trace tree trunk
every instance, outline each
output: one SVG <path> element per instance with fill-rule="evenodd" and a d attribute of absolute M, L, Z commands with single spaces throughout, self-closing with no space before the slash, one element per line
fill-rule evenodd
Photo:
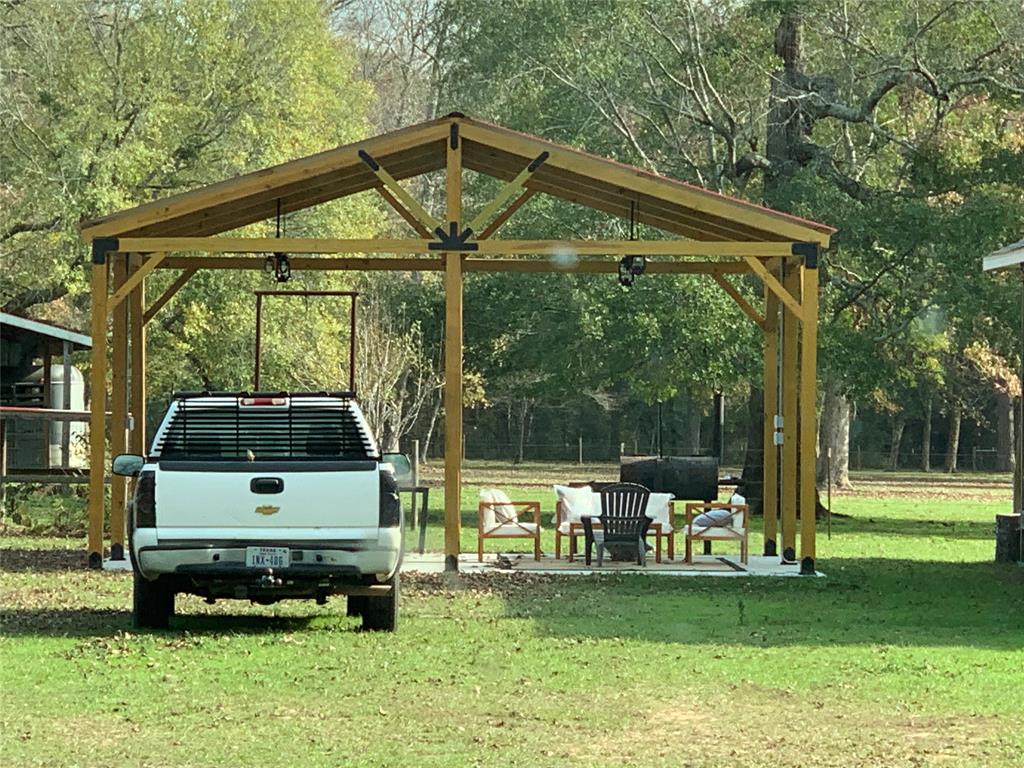
<path fill-rule="evenodd" d="M 958 401 L 954 401 L 951 405 L 949 415 L 949 430 L 945 462 L 945 471 L 951 474 L 956 472 L 957 468 L 957 462 L 960 438 L 960 433 L 962 417 L 962 404 Z"/>
<path fill-rule="evenodd" d="M 846 489 L 851 487 L 849 475 L 849 442 L 851 414 L 851 406 L 849 400 L 839 392 L 834 382 L 826 382 L 823 388 L 823 405 L 819 436 L 819 451 L 817 459 L 816 476 L 819 487 L 823 487 L 831 482 L 833 486 Z M 832 473 L 829 478 L 829 467 Z"/>
<path fill-rule="evenodd" d="M 930 472 L 931 468 L 931 458 L 930 454 L 931 446 L 931 438 L 932 416 L 933 404 L 931 395 L 928 395 L 924 403 L 924 411 L 922 427 L 921 446 L 921 469 L 925 472 Z"/>
<path fill-rule="evenodd" d="M 801 165 L 801 147 L 809 133 L 810 125 L 801 113 L 799 92 L 796 86 L 802 76 L 800 72 L 802 38 L 801 33 L 802 19 L 798 12 L 784 12 L 775 33 L 774 50 L 784 67 L 782 72 L 774 72 L 771 79 L 772 84 L 769 97 L 765 152 L 771 168 L 765 174 L 763 190 L 763 202 L 770 207 L 785 211 L 790 207 L 786 194 L 786 187 Z M 761 513 L 763 486 L 763 390 L 752 386 L 748 403 L 748 438 L 743 474 L 743 494 L 754 511 Z"/>
<path fill-rule="evenodd" d="M 696 400 L 691 398 L 689 411 L 687 419 L 686 446 L 686 452 L 691 455 L 699 455 L 701 447 L 701 430 L 703 413 Z"/>
<path fill-rule="evenodd" d="M 899 464 L 899 459 L 901 444 L 906 422 L 904 414 L 900 413 L 893 417 L 891 444 L 888 465 L 889 471 L 897 471 Z"/>
<path fill-rule="evenodd" d="M 527 417 L 529 406 L 529 400 L 524 400 L 519 403 L 519 416 L 518 421 L 519 425 L 518 438 L 518 444 L 516 458 L 516 462 L 521 464 L 524 459 L 527 424 Z"/>
<path fill-rule="evenodd" d="M 439 416 L 442 398 L 439 392 L 435 399 L 427 431 L 421 448 L 422 452 L 420 459 L 421 463 L 426 464 L 429 454 L 432 439 Z"/>
<path fill-rule="evenodd" d="M 998 391 L 996 395 L 997 409 L 997 438 L 996 447 L 997 451 L 996 464 L 997 471 L 1004 472 L 1011 472 L 1014 467 L 1013 445 L 1014 429 L 1013 399 L 1007 392 Z"/>

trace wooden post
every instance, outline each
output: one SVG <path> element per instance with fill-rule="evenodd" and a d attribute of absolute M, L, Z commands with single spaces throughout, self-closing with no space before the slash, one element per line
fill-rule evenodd
<path fill-rule="evenodd" d="M 110 436 L 111 454 L 115 456 L 126 453 L 128 408 L 127 396 L 128 336 L 128 303 L 122 302 L 112 310 L 111 398 L 111 419 Z M 115 474 L 111 479 L 111 502 L 109 528 L 111 545 L 110 556 L 112 560 L 124 560 L 125 521 L 127 497 L 127 478 Z M 112 263 L 113 291 L 117 291 L 128 280 L 127 254 L 113 254 Z"/>
<path fill-rule="evenodd" d="M 763 388 L 764 392 L 763 403 L 763 475 L 762 504 L 764 531 L 764 556 L 777 556 L 779 498 L 778 473 L 778 448 L 775 443 L 775 419 L 779 412 L 779 375 L 778 360 L 779 342 L 778 325 L 779 301 L 769 287 L 764 286 L 765 306 Z"/>
<path fill-rule="evenodd" d="M 459 252 L 446 252 L 444 256 L 445 270 L 445 377 L 444 396 L 445 418 L 445 571 L 457 571 L 461 531 L 461 469 L 463 438 L 462 434 L 463 362 L 463 255 Z M 447 147 L 446 178 L 446 207 L 449 226 L 459 233 L 461 224 L 461 198 L 462 150 L 458 124 L 453 123 Z"/>
<path fill-rule="evenodd" d="M 783 331 L 782 368 L 780 372 L 782 395 L 783 432 L 781 493 L 782 499 L 782 561 L 796 563 L 796 534 L 798 459 L 798 407 L 799 385 L 798 361 L 799 319 L 789 306 L 783 306 Z M 785 273 L 784 286 L 795 297 L 799 297 L 801 280 L 800 267 L 794 263 L 786 263 L 783 268 Z"/>
<path fill-rule="evenodd" d="M 88 546 L 90 568 L 102 568 L 104 507 L 104 493 L 106 421 L 106 345 L 107 314 L 106 309 L 107 287 L 107 258 L 94 256 L 91 272 L 91 289 L 92 297 L 91 320 L 92 353 L 90 419 L 90 462 L 88 507 L 89 515 Z"/>
<path fill-rule="evenodd" d="M 64 340 L 62 351 L 62 376 L 63 382 L 61 408 L 66 411 L 71 409 L 71 381 L 72 377 L 71 354 L 71 343 Z M 70 467 L 70 441 L 71 421 L 63 420 L 61 424 L 61 466 L 64 470 Z"/>
<path fill-rule="evenodd" d="M 142 455 L 147 453 L 146 414 L 146 347 L 145 318 L 145 279 L 129 294 L 130 328 L 130 399 L 131 429 L 129 437 L 129 448 L 131 453 Z M 133 271 L 137 270 L 142 264 L 141 254 L 133 254 L 130 259 L 130 265 Z"/>
<path fill-rule="evenodd" d="M 42 362 L 43 407 L 49 409 L 53 407 L 52 386 L 52 348 L 49 341 L 44 343 Z M 43 421 L 43 467 L 48 470 L 51 466 L 50 449 L 51 430 L 52 422 Z"/>
<path fill-rule="evenodd" d="M 815 466 L 817 425 L 816 406 L 817 383 L 816 378 L 818 305 L 818 281 L 817 248 L 813 256 L 807 256 L 806 265 L 801 269 L 803 280 L 803 312 L 800 375 L 800 469 L 801 574 L 814 575 L 816 554 L 816 511 L 817 503 Z"/>
<path fill-rule="evenodd" d="M 0 417 L 0 514 L 6 514 L 6 486 L 7 464 L 6 420 Z"/>

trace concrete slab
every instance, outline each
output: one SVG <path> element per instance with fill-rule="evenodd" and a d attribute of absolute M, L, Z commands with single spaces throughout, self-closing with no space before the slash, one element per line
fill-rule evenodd
<path fill-rule="evenodd" d="M 521 573 L 576 576 L 615 573 L 635 573 L 656 576 L 717 576 L 733 578 L 738 577 L 799 577 L 799 565 L 783 565 L 778 557 L 751 556 L 745 566 L 739 563 L 739 557 L 695 555 L 692 565 L 680 560 L 655 563 L 652 556 L 645 567 L 623 562 L 606 562 L 602 568 L 586 566 L 581 558 L 571 563 L 563 558 L 558 560 L 546 555 L 537 562 L 528 554 L 486 555 L 483 562 L 478 562 L 475 554 L 462 554 L 459 559 L 459 570 L 466 573 Z M 401 571 L 413 573 L 439 573 L 444 571 L 444 556 L 440 553 L 406 553 Z M 825 576 L 820 571 L 815 576 Z"/>

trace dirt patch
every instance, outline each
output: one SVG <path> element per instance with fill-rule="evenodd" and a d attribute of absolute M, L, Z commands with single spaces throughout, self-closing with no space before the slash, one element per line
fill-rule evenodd
<path fill-rule="evenodd" d="M 12 549 L 0 549 L 0 571 L 9 572 L 50 572 L 69 571 L 86 569 L 88 565 L 87 553 L 82 549 Z"/>

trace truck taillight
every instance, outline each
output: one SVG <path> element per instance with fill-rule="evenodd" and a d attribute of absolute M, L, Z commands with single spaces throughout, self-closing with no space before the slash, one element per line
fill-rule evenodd
<path fill-rule="evenodd" d="M 155 472 L 151 470 L 140 472 L 134 496 L 135 528 L 151 528 L 156 526 L 155 509 Z"/>
<path fill-rule="evenodd" d="M 382 470 L 379 474 L 380 480 L 379 487 L 380 491 L 379 500 L 379 527 L 383 528 L 390 527 L 397 527 L 401 525 L 401 505 L 396 481 L 393 474 Z"/>
<path fill-rule="evenodd" d="M 288 397 L 267 397 L 244 397 L 239 400 L 241 406 L 288 406 Z"/>

